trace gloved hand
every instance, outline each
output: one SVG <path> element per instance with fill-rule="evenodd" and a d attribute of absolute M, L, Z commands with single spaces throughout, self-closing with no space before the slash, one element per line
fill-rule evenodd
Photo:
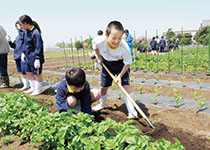
<path fill-rule="evenodd" d="M 34 64 L 34 68 L 37 68 L 35 69 L 40 68 L 40 60 L 39 59 L 35 59 Z"/>
<path fill-rule="evenodd" d="M 23 52 L 21 55 L 21 61 L 24 62 L 25 62 L 25 54 Z"/>

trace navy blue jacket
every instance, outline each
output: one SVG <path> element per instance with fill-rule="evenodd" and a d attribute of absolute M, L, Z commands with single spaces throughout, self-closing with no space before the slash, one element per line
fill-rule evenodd
<path fill-rule="evenodd" d="M 153 39 L 150 43 L 151 48 L 154 49 L 156 48 L 157 42 L 154 40 Z"/>
<path fill-rule="evenodd" d="M 21 55 L 23 51 L 24 37 L 24 31 L 21 29 L 18 30 L 18 35 L 15 40 L 14 42 L 9 42 L 11 48 L 14 48 L 14 60 L 21 59 Z"/>
<path fill-rule="evenodd" d="M 71 109 L 68 104 L 67 101 L 67 97 L 70 95 L 72 95 L 76 97 L 76 99 L 80 99 L 81 108 L 81 112 L 88 113 L 88 114 L 92 114 L 91 103 L 90 87 L 88 82 L 86 80 L 85 84 L 84 89 L 78 93 L 70 93 L 68 90 L 66 83 L 66 79 L 64 77 L 58 85 L 57 85 L 56 102 L 56 106 L 59 111 L 59 112 L 66 111 L 70 109 Z"/>
<path fill-rule="evenodd" d="M 159 42 L 159 48 L 163 48 L 166 47 L 166 41 L 163 39 L 162 38 Z"/>
<path fill-rule="evenodd" d="M 40 59 L 40 62 L 43 63 L 44 63 L 44 59 L 43 46 L 43 42 L 40 32 L 35 28 L 33 28 L 31 32 L 31 30 L 27 30 L 25 33 L 24 38 L 24 42 L 23 51 L 26 57 L 26 60 L 27 64 L 31 65 L 35 65 L 34 64 L 35 59 Z"/>

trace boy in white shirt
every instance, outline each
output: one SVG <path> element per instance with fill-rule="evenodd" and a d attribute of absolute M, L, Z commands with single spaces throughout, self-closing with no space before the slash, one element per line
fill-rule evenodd
<path fill-rule="evenodd" d="M 106 39 L 100 42 L 96 43 L 96 47 L 94 48 L 96 52 L 96 57 L 97 57 L 100 64 L 104 63 L 109 70 L 110 70 L 112 74 L 117 75 L 116 82 L 119 82 L 133 99 L 134 101 L 134 96 L 129 86 L 129 69 L 131 62 L 132 64 L 132 59 L 129 48 L 127 44 L 122 38 L 124 31 L 124 29 L 121 23 L 117 21 L 113 21 L 108 24 L 105 35 L 106 35 Z M 91 110 L 96 111 L 103 109 L 105 106 L 107 90 L 112 84 L 112 79 L 110 75 L 108 73 L 102 65 L 101 78 L 101 96 L 100 103 Z M 132 119 L 137 118 L 137 113 L 132 104 L 125 95 L 125 98 L 124 98 L 126 106 L 128 110 L 128 119 Z"/>

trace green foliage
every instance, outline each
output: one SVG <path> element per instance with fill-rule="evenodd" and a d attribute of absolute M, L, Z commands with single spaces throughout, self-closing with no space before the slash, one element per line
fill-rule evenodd
<path fill-rule="evenodd" d="M 6 136 L 1 137 L 0 144 L 1 145 L 5 145 L 10 143 L 13 142 L 14 138 L 11 136 L 6 135 Z"/>
<path fill-rule="evenodd" d="M 83 48 L 83 43 L 79 40 L 78 39 L 75 43 L 75 48 L 78 50 L 82 48 Z"/>
<path fill-rule="evenodd" d="M 83 42 L 87 43 L 89 48 L 92 48 L 92 43 L 93 37 L 92 39 L 91 37 L 87 39 Z"/>
<path fill-rule="evenodd" d="M 180 103 L 180 101 L 184 100 L 183 99 L 180 95 L 180 90 L 177 90 L 175 87 L 173 90 L 174 95 L 173 98 L 172 96 L 173 100 L 169 101 L 175 103 L 175 107 L 178 108 Z"/>
<path fill-rule="evenodd" d="M 58 44 L 57 42 L 55 46 L 61 48 L 65 47 L 64 46 L 64 43 L 63 42 L 59 42 Z"/>
<path fill-rule="evenodd" d="M 208 28 L 210 27 L 207 26 L 205 27 L 204 27 L 197 31 L 194 37 L 194 40 L 197 41 L 198 44 L 207 45 L 209 44 L 209 29 Z"/>
<path fill-rule="evenodd" d="M 174 32 L 173 33 L 172 28 L 169 28 L 168 31 L 167 31 L 165 36 L 167 37 L 165 37 L 167 41 L 169 40 L 173 42 L 175 42 L 176 38 L 176 36 Z"/>
<path fill-rule="evenodd" d="M 196 112 L 203 111 L 205 106 L 209 107 L 209 106 L 206 102 L 206 98 L 201 98 L 203 99 L 200 99 L 196 101 L 196 105 L 198 109 L 198 111 Z"/>
<path fill-rule="evenodd" d="M 20 144 L 26 140 L 30 140 L 30 144 L 37 147 L 38 149 L 53 150 L 57 149 L 62 150 L 84 150 L 82 149 L 91 150 L 98 150 L 105 149 L 103 150 L 113 149 L 117 150 L 132 149 L 143 149 L 147 150 L 156 149 L 176 149 L 183 150 L 185 149 L 176 138 L 174 145 L 169 141 L 162 139 L 154 141 L 151 137 L 144 135 L 140 135 L 141 131 L 137 127 L 129 124 L 136 122 L 135 120 L 131 120 L 124 123 L 118 123 L 113 120 L 109 118 L 99 123 L 94 122 L 94 116 L 88 114 L 80 113 L 76 114 L 72 113 L 69 117 L 69 113 L 75 111 L 73 110 L 68 112 L 60 113 L 57 112 L 49 113 L 47 107 L 40 106 L 36 101 L 28 97 L 22 93 L 0 93 L 0 134 L 16 134 L 20 135 Z"/>
<path fill-rule="evenodd" d="M 189 45 L 192 44 L 192 35 L 189 33 L 183 33 L 183 36 L 182 34 L 178 34 L 177 37 L 180 41 L 181 43 L 181 44 L 185 45 Z"/>

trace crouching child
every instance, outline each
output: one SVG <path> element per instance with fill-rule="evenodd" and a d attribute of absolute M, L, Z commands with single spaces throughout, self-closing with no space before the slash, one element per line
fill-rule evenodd
<path fill-rule="evenodd" d="M 65 75 L 65 76 L 57 86 L 56 101 L 56 106 L 59 112 L 63 112 L 68 110 L 71 109 L 76 109 L 79 113 L 80 111 L 85 113 L 92 114 L 91 105 L 91 103 L 100 99 L 101 93 L 100 95 L 100 90 L 95 89 L 91 89 L 89 84 L 87 80 L 86 82 L 86 77 L 85 73 L 82 69 L 78 68 L 73 68 L 68 70 L 67 71 Z"/>

